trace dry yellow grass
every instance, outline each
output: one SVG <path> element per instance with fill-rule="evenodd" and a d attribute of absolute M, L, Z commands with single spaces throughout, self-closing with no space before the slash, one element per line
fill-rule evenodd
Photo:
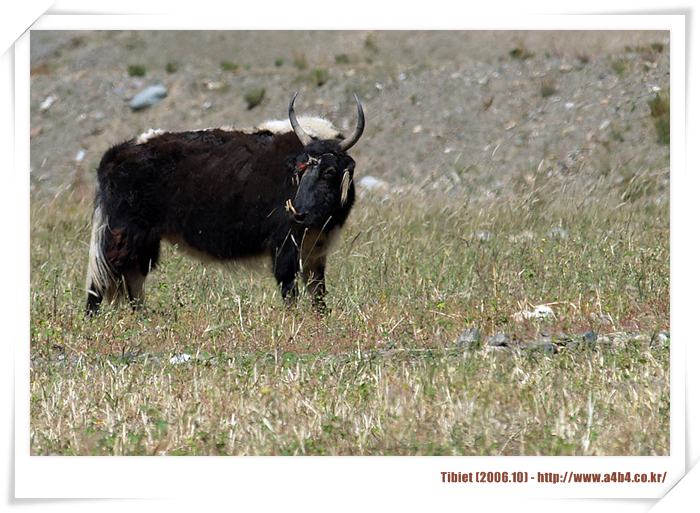
<path fill-rule="evenodd" d="M 554 189 L 538 182 L 499 202 L 433 198 L 422 206 L 410 192 L 382 202 L 367 196 L 359 204 L 328 268 L 330 315 L 319 318 L 304 300 L 294 309 L 284 309 L 269 272 L 205 268 L 165 246 L 163 264 L 147 282 L 146 310 L 137 313 L 124 306 L 107 307 L 93 320 L 82 319 L 83 286 L 90 202 L 78 194 L 64 193 L 51 203 L 31 205 L 31 454 L 282 454 L 669 455 L 669 347 L 655 335 L 669 327 L 669 204 L 653 201 L 661 175 L 648 174 L 625 182 L 601 176 L 594 205 L 586 206 L 577 187 Z M 555 354 L 481 349 L 463 352 L 454 343 L 465 327 L 479 327 L 484 341 L 498 330 L 523 343 L 546 330 L 578 337 L 586 329 L 601 335 L 595 351 L 570 342 Z M 552 304 L 557 316 L 549 320 L 515 320 L 513 314 L 528 305 Z M 170 364 L 170 358 L 187 352 L 194 357 L 181 365 Z"/>
<path fill-rule="evenodd" d="M 353 356 L 288 358 L 275 362 L 271 355 L 232 356 L 225 360 L 198 360 L 175 366 L 155 357 L 137 361 L 81 358 L 69 364 L 37 364 L 32 373 L 32 454 L 264 454 L 389 455 L 433 454 L 456 455 L 641 455 L 668 454 L 668 380 L 664 358 L 644 350 L 633 356 L 593 354 L 518 357 L 499 353 L 461 355 L 399 352 L 390 358 Z"/>

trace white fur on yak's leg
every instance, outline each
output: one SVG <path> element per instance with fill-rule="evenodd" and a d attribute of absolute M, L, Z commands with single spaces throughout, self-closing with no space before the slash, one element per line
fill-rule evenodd
<path fill-rule="evenodd" d="M 99 204 L 95 208 L 92 219 L 92 233 L 89 249 L 88 268 L 86 282 L 86 289 L 89 294 L 98 295 L 103 298 L 111 295 L 112 290 L 117 280 L 111 269 L 104 253 L 105 232 L 108 228 L 108 221 L 104 215 Z"/>

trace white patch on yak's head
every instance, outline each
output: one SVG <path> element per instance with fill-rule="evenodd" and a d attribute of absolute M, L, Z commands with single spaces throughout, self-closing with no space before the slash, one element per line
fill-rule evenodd
<path fill-rule="evenodd" d="M 297 119 L 300 125 L 308 135 L 317 140 L 322 140 L 335 139 L 341 134 L 328 120 L 318 117 L 313 117 L 303 116 Z M 289 118 L 284 120 L 274 120 L 268 121 L 256 127 L 259 130 L 268 130 L 275 134 L 281 134 L 293 131 Z"/>
<path fill-rule="evenodd" d="M 152 138 L 163 134 L 166 131 L 159 129 L 154 129 L 150 128 L 149 130 L 139 135 L 135 142 L 138 144 L 143 144 Z"/>
<path fill-rule="evenodd" d="M 326 140 L 338 138 L 341 134 L 328 120 L 318 117 L 300 117 L 298 121 L 308 135 L 317 140 Z M 254 133 L 260 131 L 267 130 L 275 134 L 282 134 L 293 131 L 289 119 L 284 120 L 273 120 L 265 122 L 253 128 L 243 129 L 229 125 L 217 128 L 224 131 L 240 131 L 244 133 Z M 156 137 L 169 132 L 164 130 L 150 128 L 136 138 L 136 144 L 143 144 Z M 198 132 L 212 130 L 214 128 L 204 128 L 200 129 L 192 130 L 189 132 Z"/>

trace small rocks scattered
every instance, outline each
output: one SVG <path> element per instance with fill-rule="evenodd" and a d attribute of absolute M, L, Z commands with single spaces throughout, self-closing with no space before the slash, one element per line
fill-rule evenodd
<path fill-rule="evenodd" d="M 558 349 L 558 345 L 552 341 L 549 337 L 545 336 L 540 336 L 535 339 L 527 342 L 522 343 L 517 347 L 522 351 L 540 351 L 546 354 L 555 354 L 559 351 Z"/>
<path fill-rule="evenodd" d="M 539 305 L 530 313 L 530 317 L 532 317 L 540 319 L 550 317 L 554 317 L 554 312 L 552 308 L 546 305 Z"/>
<path fill-rule="evenodd" d="M 518 356 L 530 354 L 541 354 L 549 356 L 565 353 L 595 354 L 599 352 L 613 352 L 627 346 L 644 350 L 669 350 L 670 334 L 666 329 L 654 334 L 620 332 L 607 334 L 598 334 L 590 330 L 574 335 L 558 332 L 553 333 L 543 330 L 531 339 L 514 339 L 502 331 L 492 335 L 483 345 L 480 331 L 475 328 L 466 328 L 455 342 L 453 347 L 463 354 L 508 353 Z M 44 365 L 83 367 L 96 364 L 103 365 L 100 361 L 104 362 L 114 370 L 126 365 L 147 363 L 158 366 L 168 363 L 172 365 L 194 364 L 201 365 L 218 365 L 221 357 L 205 354 L 191 355 L 187 353 L 169 355 L 126 351 L 120 354 L 111 356 L 106 359 L 88 357 L 83 354 L 68 354 L 64 345 L 54 343 L 48 355 L 32 357 L 29 366 L 34 370 Z M 408 358 L 418 358 L 430 350 L 420 349 L 416 350 L 400 348 L 378 349 L 373 347 L 363 355 L 367 358 L 377 357 L 387 360 L 399 357 Z"/>
<path fill-rule="evenodd" d="M 182 354 L 173 356 L 170 360 L 170 364 L 175 365 L 179 365 L 185 363 L 191 359 L 193 358 L 192 355 L 185 353 Z"/>
<path fill-rule="evenodd" d="M 534 308 L 533 311 L 525 311 L 517 312 L 512 316 L 515 321 L 521 322 L 527 319 L 543 319 L 550 318 L 555 316 L 554 312 L 552 308 L 546 305 L 539 305 Z"/>
<path fill-rule="evenodd" d="M 670 342 L 670 335 L 668 331 L 663 330 L 655 335 L 651 342 L 652 346 L 661 347 L 668 347 Z"/>
<path fill-rule="evenodd" d="M 544 353 L 549 354 L 556 354 L 558 351 L 558 346 L 555 344 L 548 342 L 543 342 L 532 349 L 542 350 Z"/>
<path fill-rule="evenodd" d="M 49 109 L 53 104 L 55 102 L 56 98 L 55 96 L 51 95 L 52 96 L 48 96 L 40 106 L 40 111 L 45 111 Z"/>
<path fill-rule="evenodd" d="M 365 193 L 378 194 L 382 201 L 389 199 L 391 191 L 391 188 L 388 182 L 371 176 L 364 176 L 357 184 L 361 193 Z"/>
<path fill-rule="evenodd" d="M 488 346 L 495 347 L 504 347 L 508 346 L 510 342 L 507 338 L 505 334 L 500 332 L 488 339 Z"/>
<path fill-rule="evenodd" d="M 670 338 L 668 331 L 663 331 L 651 337 L 642 333 L 616 333 L 608 335 L 599 335 L 592 331 L 588 330 L 578 335 L 570 335 L 562 332 L 552 333 L 544 330 L 535 337 L 527 340 L 514 340 L 504 333 L 499 332 L 488 338 L 485 345 L 481 345 L 481 336 L 479 330 L 474 328 L 466 328 L 455 343 L 456 347 L 460 352 L 475 351 L 495 352 L 502 351 L 520 354 L 531 352 L 537 352 L 549 355 L 559 354 L 562 350 L 568 351 L 595 352 L 605 349 L 615 349 L 630 344 L 648 343 L 652 347 L 666 347 Z"/>
<path fill-rule="evenodd" d="M 159 366 L 169 363 L 171 365 L 195 364 L 204 365 L 215 365 L 219 363 L 219 357 L 207 354 L 199 354 L 193 355 L 186 353 L 172 355 L 135 351 L 126 351 L 120 354 L 109 355 L 106 359 L 102 357 L 89 357 L 83 354 L 67 354 L 65 348 L 59 344 L 55 344 L 50 354 L 45 356 L 32 357 L 30 361 L 31 369 L 36 369 L 40 366 L 45 365 L 80 367 L 106 363 L 110 368 L 115 369 L 134 364 L 147 364 Z"/>
<path fill-rule="evenodd" d="M 589 346 L 593 346 L 597 340 L 597 334 L 589 330 L 585 331 L 587 332 L 584 332 L 582 337 L 585 344 Z"/>
<path fill-rule="evenodd" d="M 389 184 L 383 180 L 370 176 L 365 176 L 358 182 L 358 186 L 364 189 L 369 190 L 378 190 L 386 193 L 389 189 Z"/>
<path fill-rule="evenodd" d="M 481 337 L 478 329 L 472 328 L 465 329 L 457 341 L 457 346 L 459 350 L 472 350 L 480 348 Z"/>
<path fill-rule="evenodd" d="M 130 107 L 135 111 L 142 110 L 153 106 L 159 102 L 159 101 L 167 96 L 168 90 L 165 86 L 159 85 L 154 85 L 148 87 L 137 94 L 130 102 Z"/>

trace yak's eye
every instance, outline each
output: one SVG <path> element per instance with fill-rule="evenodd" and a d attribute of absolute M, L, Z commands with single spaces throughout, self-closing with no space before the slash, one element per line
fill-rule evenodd
<path fill-rule="evenodd" d="M 326 178 L 332 178 L 336 173 L 336 168 L 332 166 L 330 166 L 324 170 L 323 175 Z"/>

